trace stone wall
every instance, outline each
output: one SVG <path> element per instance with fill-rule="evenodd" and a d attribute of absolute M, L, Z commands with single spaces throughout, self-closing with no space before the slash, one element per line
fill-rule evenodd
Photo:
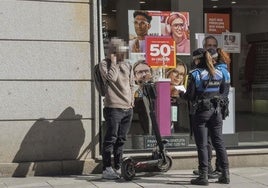
<path fill-rule="evenodd" d="M 94 150 L 96 141 L 93 125 L 96 111 L 99 109 L 95 107 L 93 113 L 92 108 L 95 104 L 95 93 L 92 88 L 91 69 L 94 56 L 92 49 L 92 35 L 91 31 L 94 24 L 91 13 L 93 3 L 89 0 L 22 1 L 4 0 L 0 2 L 0 83 L 1 87 L 0 98 L 0 163 L 17 163 L 41 161 L 86 160 L 92 157 L 91 151 Z"/>

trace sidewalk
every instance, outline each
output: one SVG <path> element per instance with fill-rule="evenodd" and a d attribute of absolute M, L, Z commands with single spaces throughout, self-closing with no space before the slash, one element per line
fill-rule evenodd
<path fill-rule="evenodd" d="M 110 180 L 105 180 L 101 179 L 101 174 L 78 175 L 74 176 L 54 177 L 34 177 L 18 178 L 6 177 L 0 178 L 0 188 L 68 188 L 114 188 L 118 187 L 129 188 L 150 187 L 155 188 L 159 187 L 163 188 L 168 187 L 184 188 L 193 187 L 204 187 L 200 186 L 190 185 L 189 180 L 195 177 L 192 173 L 192 170 L 171 170 L 166 173 L 161 174 L 157 173 L 151 174 L 147 174 L 141 173 L 136 176 L 133 181 L 127 182 L 122 179 L 116 181 Z M 226 185 L 222 184 L 215 183 L 216 179 L 209 180 L 210 183 L 208 187 L 212 187 L 247 188 L 268 188 L 268 167 L 253 167 L 251 168 L 234 168 L 230 169 L 231 183 Z"/>

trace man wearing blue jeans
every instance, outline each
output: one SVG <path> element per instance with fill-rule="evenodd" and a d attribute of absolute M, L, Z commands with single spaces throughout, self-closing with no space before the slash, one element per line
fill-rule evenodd
<path fill-rule="evenodd" d="M 106 121 L 106 131 L 103 144 L 102 159 L 103 157 L 103 169 L 102 178 L 107 179 L 116 179 L 120 178 L 119 173 L 117 173 L 121 166 L 123 152 L 123 148 L 126 138 L 128 132 L 131 124 L 133 115 L 134 93 L 134 79 L 132 67 L 130 63 L 126 60 L 128 52 L 128 48 L 123 40 L 116 38 L 112 38 L 109 44 L 109 50 L 108 57 L 111 59 L 106 59 L 100 62 L 100 69 L 101 75 L 103 79 L 106 84 L 106 92 L 104 100 L 104 117 Z M 112 168 L 112 153 L 114 157 L 114 168 Z"/>

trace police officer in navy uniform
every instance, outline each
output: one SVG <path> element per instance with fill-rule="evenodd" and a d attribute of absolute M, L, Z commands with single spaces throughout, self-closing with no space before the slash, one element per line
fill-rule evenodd
<path fill-rule="evenodd" d="M 193 116 L 193 128 L 195 141 L 197 148 L 198 153 L 199 171 L 199 177 L 191 180 L 191 184 L 200 185 L 208 185 L 208 153 L 207 148 L 208 140 L 208 131 L 210 134 L 213 146 L 215 148 L 218 159 L 219 157 L 219 162 L 222 169 L 222 173 L 218 180 L 219 183 L 230 184 L 229 171 L 229 164 L 227 154 L 224 143 L 222 135 L 222 116 L 220 106 L 220 96 L 224 93 L 226 88 L 222 72 L 219 70 L 214 68 L 212 56 L 206 50 L 199 48 L 193 52 L 193 58 L 197 65 L 196 69 L 192 70 L 189 75 L 189 80 L 186 93 L 185 92 L 184 98 L 188 99 L 192 103 L 195 110 L 195 114 Z"/>
<path fill-rule="evenodd" d="M 230 75 L 228 68 L 229 63 L 230 65 L 231 60 L 229 56 L 225 51 L 220 48 L 210 48 L 206 50 L 209 52 L 213 59 L 213 63 L 216 70 L 217 69 L 221 71 L 223 75 L 224 85 L 225 89 L 223 94 L 221 94 L 220 103 L 222 118 L 224 121 L 226 118 L 229 114 L 229 102 L 228 95 L 229 93 L 231 80 Z M 220 164 L 219 160 L 220 159 L 216 158 L 216 168 L 214 172 L 213 173 L 214 177 L 216 174 L 220 175 L 222 170 Z"/>

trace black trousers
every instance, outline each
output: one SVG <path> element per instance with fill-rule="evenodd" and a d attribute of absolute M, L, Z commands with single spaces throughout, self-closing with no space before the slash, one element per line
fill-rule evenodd
<path fill-rule="evenodd" d="M 222 125 L 223 125 L 221 112 L 216 113 L 215 109 L 211 108 L 210 110 L 206 111 L 198 112 L 194 115 L 193 122 L 193 127 L 194 135 L 198 153 L 199 169 L 207 172 L 208 168 L 208 163 L 209 159 L 208 152 L 208 132 L 209 132 L 213 146 L 216 151 L 217 157 L 219 161 L 221 169 L 227 169 L 229 168 L 229 164 L 226 150 L 223 139 L 222 132 Z"/>
<path fill-rule="evenodd" d="M 119 169 L 121 165 L 123 153 L 123 147 L 126 140 L 126 137 L 128 133 L 130 128 L 133 115 L 133 109 L 108 108 L 104 108 L 104 117 L 106 121 L 106 131 L 104 140 L 103 145 L 102 157 L 103 159 L 103 169 L 104 171 L 106 167 L 111 167 L 111 158 L 113 153 L 114 159 L 114 167 L 115 169 Z"/>
<path fill-rule="evenodd" d="M 207 144 L 208 152 L 208 163 L 211 164 L 212 158 L 212 153 L 213 147 L 209 131 L 208 134 L 208 146 Z M 221 172 L 222 170 L 221 165 L 220 167 L 220 162 L 217 156 L 217 155 L 216 153 L 216 157 L 215 170 L 216 170 Z"/>

